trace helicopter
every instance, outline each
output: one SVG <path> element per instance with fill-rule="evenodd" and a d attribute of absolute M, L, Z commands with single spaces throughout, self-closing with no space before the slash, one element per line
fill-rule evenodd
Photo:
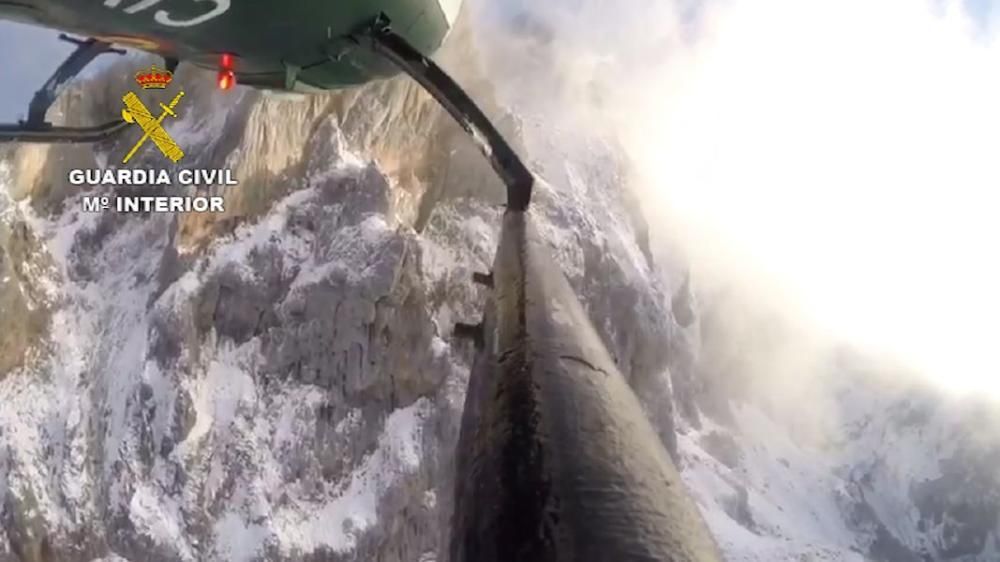
<path fill-rule="evenodd" d="M 173 72 L 181 62 L 217 72 L 217 87 L 226 91 L 238 84 L 271 91 L 319 92 L 368 83 L 404 72 L 414 78 L 447 110 L 470 135 L 508 187 L 513 208 L 526 209 L 534 181 L 532 174 L 466 92 L 429 57 L 445 42 L 461 8 L 462 0 L 391 0 L 332 2 L 316 0 L 291 2 L 211 0 L 104 0 L 100 3 L 75 0 L 20 0 L 0 3 L 0 18 L 63 31 L 59 38 L 75 44 L 76 48 L 32 97 L 25 119 L 15 124 L 0 124 L 0 142 L 59 143 L 91 143 L 110 138 L 125 130 L 129 123 L 123 119 L 89 127 L 62 127 L 46 121 L 46 113 L 68 83 L 101 54 L 122 52 L 123 46 L 162 56 L 166 71 Z M 67 33 L 88 38 L 78 40 Z"/>
<path fill-rule="evenodd" d="M 113 138 L 130 124 L 124 119 L 89 127 L 64 127 L 48 122 L 45 114 L 67 85 L 97 56 L 130 47 L 160 56 L 171 73 L 182 62 L 217 72 L 217 86 L 225 91 L 239 84 L 270 91 L 319 92 L 359 85 L 405 72 L 430 93 L 469 135 L 508 189 L 499 245 L 491 272 L 474 274 L 473 281 L 490 289 L 481 323 L 455 325 L 455 336 L 474 340 L 476 348 L 455 456 L 456 472 L 450 544 L 451 562 L 562 561 L 720 562 L 719 550 L 662 442 L 534 225 L 528 210 L 536 177 L 472 99 L 430 56 L 445 42 L 461 8 L 462 0 L 239 0 L 0 0 L 0 18 L 59 30 L 76 48 L 32 97 L 25 121 L 0 125 L 0 142 L 87 143 Z"/>

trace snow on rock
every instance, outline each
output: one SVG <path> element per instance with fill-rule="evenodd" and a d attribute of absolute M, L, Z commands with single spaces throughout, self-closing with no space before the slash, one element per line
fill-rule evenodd
<path fill-rule="evenodd" d="M 728 414 L 718 420 L 703 415 L 697 427 L 684 422 L 679 440 L 684 476 L 729 560 L 804 560 L 911 562 L 954 560 L 981 562 L 994 561 L 1000 508 L 996 460 L 1000 450 L 1000 425 L 988 423 L 1000 415 L 993 404 L 951 400 L 904 378 L 887 382 L 879 372 L 839 363 L 831 358 L 830 380 L 817 373 L 804 374 L 826 393 L 821 402 L 792 399 L 785 403 L 752 394 L 729 399 Z M 803 430 L 820 425 L 819 432 Z"/>
<path fill-rule="evenodd" d="M 204 120 L 174 130 L 191 150 L 193 167 L 234 167 L 242 184 L 228 193 L 224 216 L 82 213 L 79 192 L 58 188 L 68 165 L 105 163 L 126 147 L 113 143 L 95 154 L 68 148 L 4 152 L 0 166 L 0 561 L 346 560 L 443 561 L 455 476 L 451 462 L 473 349 L 452 337 L 453 324 L 480 319 L 485 289 L 471 283 L 472 273 L 490 271 L 500 219 L 495 177 L 440 109 L 406 81 L 388 81 L 351 91 L 287 103 L 245 92 L 226 100 L 213 93 L 189 96 L 188 109 Z M 628 193 L 627 160 L 613 143 L 514 104 L 517 115 L 499 115 L 540 176 L 533 208 L 539 227 L 621 370 L 630 379 L 730 561 L 997 561 L 1000 446 L 987 428 L 999 426 L 994 412 L 904 389 L 868 384 L 866 373 L 837 367 L 821 403 L 798 400 L 825 414 L 821 422 L 781 412 L 769 397 L 744 390 L 760 386 L 738 353 L 723 356 L 713 337 L 709 295 L 696 295 L 681 327 L 670 308 L 686 265 L 655 261 L 641 209 Z M 114 103 L 112 84 L 95 82 L 87 103 Z M 107 186 L 89 193 L 114 194 Z"/>
<path fill-rule="evenodd" d="M 357 537 L 379 522 L 377 510 L 379 492 L 392 484 L 398 470 L 413 471 L 419 467 L 423 453 L 419 445 L 421 423 L 431 405 L 423 399 L 412 405 L 396 411 L 386 420 L 384 433 L 380 437 L 375 453 L 367 457 L 358 469 L 350 475 L 347 483 L 332 496 L 312 505 L 295 505 L 293 509 L 278 512 L 273 523 L 287 543 L 283 544 L 284 555 L 293 552 L 311 552 L 322 546 L 338 552 L 349 551 L 357 547 Z"/>
<path fill-rule="evenodd" d="M 271 321 L 295 329 L 325 316 L 351 340 L 339 342 L 353 361 L 329 372 L 365 378 L 379 357 L 367 357 L 367 345 L 402 346 L 397 355 L 418 361 L 421 347 L 429 362 L 446 354 L 439 344 L 432 354 L 430 338 L 391 340 L 393 310 L 403 306 L 390 293 L 407 283 L 403 296 L 420 290 L 418 279 L 400 270 L 409 241 L 380 216 L 325 205 L 323 188 L 306 188 L 278 201 L 268 214 L 192 258 L 181 275 L 163 276 L 173 228 L 171 217 L 101 218 L 71 212 L 54 219 L 40 218 L 25 204 L 13 209 L 14 218 L 30 226 L 55 265 L 44 279 L 57 306 L 48 333 L 51 349 L 44 359 L 0 379 L 5 533 L 5 555 L 32 559 L 54 549 L 70 557 L 149 559 L 253 559 L 303 555 L 322 549 L 344 553 L 358 548 L 358 538 L 378 523 L 381 496 L 423 465 L 422 426 L 433 418 L 432 383 L 417 382 L 432 369 L 397 362 L 376 374 L 388 383 L 361 383 L 358 397 L 298 372 L 271 372 L 262 347 L 281 345 L 258 325 L 246 331 L 241 317 L 223 319 L 204 307 L 217 307 L 221 287 L 250 292 L 278 290 Z M 281 305 L 329 291 L 333 286 L 356 292 L 358 301 L 306 310 L 307 318 L 296 320 Z M 374 178 L 372 169 L 352 164 L 324 180 L 343 187 L 342 179 Z M 330 220 L 345 222 L 341 229 L 311 230 L 290 223 Z M 317 341 L 316 353 L 341 340 Z M 88 542 L 77 546 L 72 537 L 83 532 Z"/>

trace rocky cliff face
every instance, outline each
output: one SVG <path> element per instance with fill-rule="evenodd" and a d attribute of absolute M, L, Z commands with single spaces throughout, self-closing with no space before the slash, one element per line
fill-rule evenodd
<path fill-rule="evenodd" d="M 453 479 L 450 463 L 472 350 L 451 334 L 454 322 L 478 320 L 483 297 L 470 278 L 493 260 L 503 194 L 487 165 L 441 110 L 405 78 L 344 92 L 287 102 L 249 91 L 214 93 L 210 78 L 184 69 L 175 80 L 186 88 L 185 117 L 170 129 L 188 153 L 185 167 L 232 167 L 241 185 L 221 191 L 228 205 L 224 215 L 84 213 L 79 190 L 64 181 L 68 168 L 105 166 L 127 150 L 131 137 L 95 149 L 83 147 L 22 147 L 3 153 L 0 168 L 0 561 L 70 560 L 443 560 Z M 730 329 L 736 310 L 680 275 L 684 267 L 653 247 L 620 150 L 597 132 L 576 130 L 571 119 L 549 121 L 543 100 L 503 99 L 478 72 L 475 51 L 461 27 L 441 59 L 487 108 L 547 181 L 537 188 L 534 212 L 558 259 L 616 360 L 637 390 L 731 560 L 997 560 L 998 444 L 994 414 L 905 388 L 872 384 L 869 371 L 834 361 L 800 368 L 825 373 L 820 390 L 799 395 L 813 401 L 814 417 L 774 404 L 766 364 L 747 351 L 779 345 L 783 334 L 763 333 L 767 318 L 752 317 L 744 334 Z M 124 63 L 71 92 L 59 110 L 71 120 L 114 114 L 133 65 Z M 130 189 L 104 186 L 85 193 L 110 195 Z M 159 166 L 154 156 L 134 166 Z"/>
<path fill-rule="evenodd" d="M 232 167 L 241 185 L 225 189 L 227 209 L 223 215 L 85 213 L 81 196 L 129 191 L 130 187 L 71 188 L 65 178 L 69 168 L 104 166 L 129 148 L 131 137 L 98 147 L 17 147 L 1 164 L 3 226 L 0 232 L 0 331 L 0 560 L 56 560 L 436 560 L 447 528 L 452 480 L 450 462 L 472 349 L 452 336 L 453 322 L 478 320 L 482 300 L 471 273 L 487 270 L 495 248 L 503 193 L 486 164 L 438 107 L 405 78 L 346 92 L 286 102 L 248 91 L 222 95 L 200 85 L 212 80 L 186 69 L 174 81 L 186 87 L 186 115 L 170 130 L 189 155 L 185 167 Z M 537 210 L 575 286 L 581 291 L 617 359 L 639 384 L 655 388 L 664 379 L 670 312 L 659 280 L 640 248 L 621 192 L 611 182 L 586 179 L 568 187 L 540 186 Z M 112 114 L 133 66 L 123 62 L 69 94 L 60 109 L 65 116 Z M 445 58 L 489 105 L 490 94 L 469 70 L 460 35 Z M 650 403 L 672 433 L 665 385 Z M 520 136 L 514 116 L 490 109 L 515 142 Z M 135 167 L 159 166 L 150 154 Z M 161 186 L 145 192 L 174 192 L 181 187 Z"/>

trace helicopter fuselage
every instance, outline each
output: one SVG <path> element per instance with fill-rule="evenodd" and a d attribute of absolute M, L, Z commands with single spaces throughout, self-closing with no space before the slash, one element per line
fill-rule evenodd
<path fill-rule="evenodd" d="M 432 53 L 444 42 L 460 7 L 461 0 L 298 0 L 286 2 L 270 0 L 99 0 L 84 2 L 78 0 L 0 0 L 0 18 L 39 25 L 94 38 L 121 46 L 138 49 L 208 69 L 219 69 L 223 55 L 230 55 L 237 83 L 269 89 L 306 91 L 335 89 L 397 74 L 398 68 L 370 50 L 359 46 L 354 37 L 381 16 L 387 17 L 394 31 L 426 55 Z"/>

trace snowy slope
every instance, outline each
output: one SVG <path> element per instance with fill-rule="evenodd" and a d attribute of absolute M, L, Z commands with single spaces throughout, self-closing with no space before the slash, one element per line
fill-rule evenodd
<path fill-rule="evenodd" d="M 191 91 L 190 119 L 213 126 L 182 126 L 173 131 L 191 153 L 193 167 L 232 167 L 242 184 L 228 192 L 225 216 L 90 214 L 80 208 L 84 194 L 116 194 L 114 187 L 70 191 L 62 180 L 70 166 L 105 166 L 128 139 L 91 152 L 73 147 L 20 147 L 4 161 L 0 263 L 3 267 L 2 303 L 15 303 L 19 317 L 38 317 L 39 337 L 4 350 L 14 366 L 0 375 L 0 560 L 259 560 L 263 559 L 436 560 L 446 537 L 453 478 L 450 464 L 472 348 L 450 335 L 455 321 L 475 321 L 481 313 L 483 290 L 470 282 L 473 272 L 486 270 L 495 250 L 501 209 L 495 202 L 496 181 L 479 155 L 466 162 L 468 141 L 432 101 L 404 79 L 293 103 L 242 92 L 227 104 L 217 93 Z M 542 226 L 617 356 L 639 381 L 665 381 L 666 358 L 661 343 L 670 331 L 665 293 L 641 249 L 619 193 L 570 167 L 570 185 L 540 185 L 537 209 Z M 115 91 L 115 74 L 63 103 L 104 103 L 101 92 Z M 645 311 L 651 319 L 642 330 L 633 329 L 634 315 L 617 305 L 624 300 Z"/>
<path fill-rule="evenodd" d="M 366 284 L 367 261 L 394 243 L 394 232 L 375 216 L 339 231 L 326 248 L 351 248 L 352 256 L 341 251 L 335 260 L 318 261 L 313 237 L 288 227 L 298 210 L 315 205 L 316 190 L 302 190 L 277 203 L 267 216 L 220 242 L 193 263 L 190 270 L 160 292 L 155 284 L 172 218 L 155 216 L 122 222 L 100 242 L 100 252 L 88 256 L 87 242 L 102 227 L 99 216 L 72 211 L 54 220 L 41 218 L 23 201 L 6 218 L 27 224 L 53 262 L 51 271 L 40 276 L 57 306 L 49 332 L 51 355 L 39 363 L 7 374 L 0 383 L 5 469 L 3 491 L 11 512 L 28 496 L 39 508 L 24 507 L 24 516 L 41 520 L 45 536 L 7 537 L 7 554 L 31 558 L 32 539 L 56 543 L 109 518 L 135 535 L 136 549 L 152 548 L 168 559 L 199 559 L 209 553 L 221 559 L 252 560 L 270 550 L 281 553 L 352 550 L 359 535 L 376 523 L 379 494 L 419 467 L 422 455 L 420 432 L 432 404 L 422 398 L 388 413 L 369 450 L 334 486 L 314 488 L 308 479 L 289 479 L 289 471 L 297 469 L 284 452 L 299 448 L 316 426 L 317 409 L 329 400 L 318 387 L 261 382 L 261 340 L 225 341 L 213 332 L 199 349 L 184 348 L 175 365 L 164 365 L 155 356 L 162 325 L 184 310 L 212 277 L 225 270 L 251 279 L 258 273 L 246 267 L 258 252 L 272 251 L 300 265 L 288 292 L 303 291 L 339 275 L 358 285 Z M 331 429 L 334 435 L 350 435 L 365 426 L 362 409 L 351 407 Z M 192 534 L 188 514 L 194 505 L 217 513 L 205 536 Z M 107 530 L 97 530 L 86 550 L 99 551 Z M 360 163 L 344 164 L 343 174 L 360 173 Z M 74 271 L 88 258 L 86 279 Z"/>
<path fill-rule="evenodd" d="M 451 336 L 453 323 L 478 320 L 484 295 L 469 279 L 493 260 L 499 215 L 496 179 L 442 111 L 404 79 L 394 81 L 292 103 L 241 92 L 234 99 L 191 89 L 191 120 L 173 132 L 191 152 L 194 167 L 233 167 L 242 185 L 228 193 L 225 216 L 88 214 L 81 211 L 81 192 L 66 189 L 61 179 L 70 165 L 104 165 L 122 146 L 103 146 L 97 154 L 73 148 L 17 149 L 0 167 L 0 560 L 370 560 L 443 561 L 454 475 L 450 465 L 472 349 Z M 774 397 L 775 384 L 742 353 L 768 344 L 752 336 L 767 321 L 741 317 L 752 329 L 746 341 L 715 327 L 732 317 L 697 286 L 682 283 L 688 266 L 653 246 L 641 206 L 630 192 L 627 157 L 600 131 L 581 131 L 573 117 L 513 86 L 494 92 L 471 70 L 460 43 L 444 54 L 545 179 L 535 199 L 540 228 L 613 355 L 637 389 L 729 561 L 999 561 L 1000 445 L 995 407 L 949 400 L 919 387 L 885 384 L 872 370 L 836 360 L 801 367 L 782 401 Z M 113 75 L 68 103 L 112 103 Z M 678 311 L 687 300 L 692 318 Z"/>

